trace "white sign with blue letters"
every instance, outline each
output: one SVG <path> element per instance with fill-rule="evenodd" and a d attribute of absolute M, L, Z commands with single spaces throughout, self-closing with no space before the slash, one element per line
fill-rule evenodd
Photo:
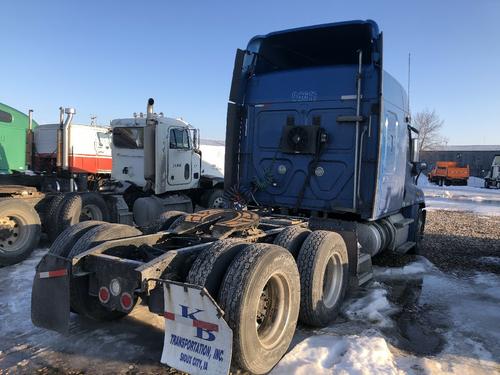
<path fill-rule="evenodd" d="M 161 362 L 176 369 L 192 374 L 229 374 L 232 351 L 232 331 L 220 314 L 220 310 L 212 299 L 203 291 L 198 288 L 167 282 L 164 284 L 165 318 L 165 336 Z"/>

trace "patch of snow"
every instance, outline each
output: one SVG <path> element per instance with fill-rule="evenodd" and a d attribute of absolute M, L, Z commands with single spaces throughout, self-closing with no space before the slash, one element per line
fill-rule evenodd
<path fill-rule="evenodd" d="M 483 263 L 487 264 L 500 265 L 500 257 L 488 256 L 486 257 L 482 257 L 478 259 Z"/>
<path fill-rule="evenodd" d="M 380 283 L 374 282 L 366 295 L 346 302 L 343 309 L 343 313 L 351 320 L 358 321 L 369 322 L 378 327 L 389 327 L 393 325 L 390 316 L 399 310 L 391 304 L 387 298 L 387 291 Z"/>
<path fill-rule="evenodd" d="M 420 256 L 418 260 L 402 267 L 378 267 L 374 266 L 373 269 L 374 275 L 378 277 L 396 277 L 407 276 L 420 275 L 424 273 L 429 272 L 436 267 L 426 258 Z"/>
<path fill-rule="evenodd" d="M 209 175 L 223 178 L 224 170 L 224 155 L 225 149 L 223 145 L 222 146 L 213 144 L 207 145 L 202 144 L 200 147 L 202 154 L 202 175 Z"/>
<path fill-rule="evenodd" d="M 400 373 L 419 374 L 471 374 L 476 375 L 500 373 L 500 346 L 500 331 L 497 327 L 500 314 L 500 276 L 488 273 L 477 273 L 468 279 L 460 279 L 442 272 L 426 259 L 421 257 L 416 261 L 399 268 L 376 267 L 374 273 L 375 281 L 344 303 L 342 310 L 348 322 L 338 321 L 323 329 L 314 331 L 300 331 L 307 334 L 276 366 L 271 374 L 396 374 Z M 432 356 L 418 356 L 396 349 L 393 337 L 386 336 L 397 326 L 392 317 L 399 309 L 388 300 L 391 279 L 397 284 L 416 277 L 421 278 L 422 284 L 418 304 L 430 311 L 433 322 L 438 322 L 437 331 L 442 333 L 445 340 L 443 351 Z"/>
<path fill-rule="evenodd" d="M 355 335 L 343 337 L 326 335 L 313 336 L 303 341 L 284 357 L 271 373 L 275 375 L 284 374 L 306 375 L 315 374 L 357 374 L 361 375 L 382 374 L 405 374 L 398 367 L 385 339 L 377 331 L 367 330 L 361 335 Z"/>

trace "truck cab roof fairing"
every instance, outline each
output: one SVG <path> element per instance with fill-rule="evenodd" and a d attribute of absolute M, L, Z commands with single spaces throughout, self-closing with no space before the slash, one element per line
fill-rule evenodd
<path fill-rule="evenodd" d="M 363 53 L 363 64 L 368 64 L 372 62 L 373 42 L 379 35 L 378 27 L 374 21 L 351 21 L 346 22 L 327 24 L 286 30 L 255 37 L 248 43 L 247 50 L 257 54 L 257 60 L 253 73 L 257 75 L 276 71 L 312 67 L 357 64 L 357 51 L 361 49 Z"/>

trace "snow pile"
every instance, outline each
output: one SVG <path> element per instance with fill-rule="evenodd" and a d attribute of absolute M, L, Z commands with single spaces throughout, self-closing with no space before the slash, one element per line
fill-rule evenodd
<path fill-rule="evenodd" d="M 313 336 L 303 341 L 284 357 L 271 373 L 275 375 L 284 374 L 306 375 L 315 374 L 329 374 L 370 375 L 375 373 L 384 374 L 403 374 L 404 372 L 398 369 L 391 352 L 386 341 L 377 331 L 367 330 L 361 335 L 355 335 L 343 337 L 326 335 Z"/>
<path fill-rule="evenodd" d="M 413 276 L 417 276 L 430 271 L 434 269 L 434 265 L 425 257 L 419 257 L 418 260 L 402 267 L 397 268 L 383 267 L 374 267 L 373 270 L 375 276 L 380 278 L 381 277 L 390 277 Z"/>
<path fill-rule="evenodd" d="M 468 279 L 460 279 L 443 273 L 425 258 L 420 257 L 417 261 L 399 268 L 376 267 L 374 274 L 376 280 L 345 302 L 342 311 L 348 321 L 339 320 L 324 329 L 314 331 L 300 330 L 303 338 L 276 366 L 272 374 L 402 374 L 483 374 L 500 373 L 499 359 L 500 355 L 500 331 L 497 327 L 500 314 L 500 276 L 488 273 L 475 273 Z M 428 321 L 435 329 L 431 335 L 441 335 L 445 343 L 441 351 L 433 355 L 419 356 L 398 348 L 398 336 L 391 335 L 401 329 L 397 320 L 391 317 L 400 310 L 389 301 L 388 297 L 393 287 L 409 283 L 415 278 L 421 279 L 421 288 L 417 302 L 424 310 L 429 310 Z M 412 288 L 411 293 L 418 292 Z"/>
<path fill-rule="evenodd" d="M 202 175 L 209 175 L 223 178 L 224 168 L 224 152 L 225 150 L 224 145 L 218 145 L 213 142 L 210 144 L 204 144 L 203 140 L 200 147 L 202 154 Z"/>
<path fill-rule="evenodd" d="M 387 290 L 382 287 L 380 283 L 376 282 L 372 284 L 372 286 L 368 293 L 363 297 L 348 301 L 342 312 L 351 320 L 356 321 L 370 322 L 378 327 L 390 327 L 393 323 L 389 316 L 398 310 L 387 300 Z"/>

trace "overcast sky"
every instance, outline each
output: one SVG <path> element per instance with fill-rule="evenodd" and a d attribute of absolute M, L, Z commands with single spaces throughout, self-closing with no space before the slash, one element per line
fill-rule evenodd
<path fill-rule="evenodd" d="M 156 111 L 183 118 L 202 130 L 202 138 L 224 139 L 226 106 L 236 48 L 244 48 L 251 36 L 294 27 L 355 19 L 374 19 L 384 33 L 384 67 L 406 87 L 408 52 L 412 55 L 411 103 L 413 114 L 425 108 L 435 109 L 445 122 L 444 133 L 450 144 L 500 144 L 500 0 L 411 1 L 247 1 L 99 1 L 3 0 L 1 6 L 0 101 L 26 112 L 30 107 L 35 110 L 34 118 L 40 123 L 57 121 L 59 106 L 74 106 L 77 110 L 77 122 L 89 124 L 91 115 L 97 115 L 98 122 L 106 124 L 113 118 L 130 117 L 133 112 L 145 111 L 147 97 L 155 97 Z"/>

